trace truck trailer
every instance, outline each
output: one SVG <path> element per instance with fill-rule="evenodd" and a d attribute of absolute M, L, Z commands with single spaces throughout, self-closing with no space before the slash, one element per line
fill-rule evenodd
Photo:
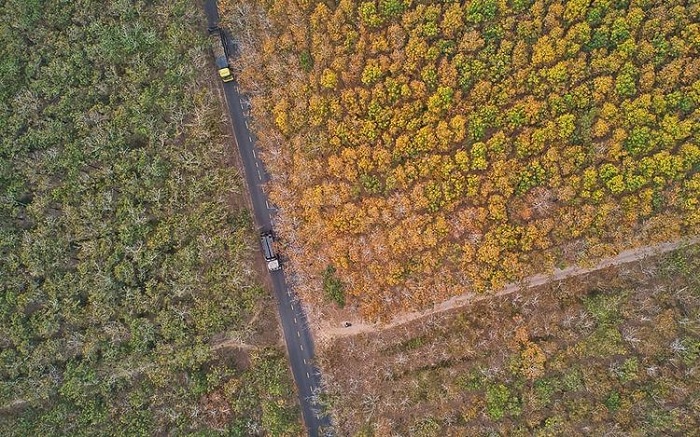
<path fill-rule="evenodd" d="M 267 265 L 268 270 L 272 272 L 280 270 L 281 266 L 278 258 L 274 251 L 273 242 L 273 237 L 272 232 L 269 231 L 261 233 L 261 244 L 263 252 L 264 257 Z"/>
<path fill-rule="evenodd" d="M 216 67 L 219 75 L 223 82 L 229 82 L 234 79 L 229 65 L 228 57 L 228 52 L 226 36 L 222 29 L 218 27 L 210 27 L 209 30 L 211 44 L 215 60 Z"/>

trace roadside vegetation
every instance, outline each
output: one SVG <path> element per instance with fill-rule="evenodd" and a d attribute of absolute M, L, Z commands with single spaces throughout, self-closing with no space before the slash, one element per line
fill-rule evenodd
<path fill-rule="evenodd" d="M 215 88 L 202 11 L 191 1 L 89 1 L 49 2 L 9 0 L 0 5 L 0 297 L 0 434 L 4 436 L 53 435 L 216 435 L 298 435 L 301 431 L 296 397 L 280 343 L 273 304 L 257 280 L 254 265 L 255 240 L 249 213 L 242 205 L 241 179 L 230 163 L 231 144 Z"/>
<path fill-rule="evenodd" d="M 311 2 L 307 0 L 220 0 L 223 16 L 234 32 L 241 54 L 241 83 L 250 91 L 258 138 L 271 174 L 270 194 L 281 210 L 280 226 L 305 300 L 331 300 L 323 290 L 329 264 L 344 287 L 344 302 L 372 320 L 410 309 L 422 308 L 463 292 L 497 287 L 534 273 L 609 256 L 625 249 L 696 233 L 700 226 L 700 122 L 700 5 L 696 2 L 648 0 L 617 1 L 477 0 L 447 2 L 400 0 Z"/>
<path fill-rule="evenodd" d="M 337 339 L 318 353 L 328 387 L 327 403 L 333 408 L 340 435 L 367 436 L 409 435 L 414 436 L 517 435 L 694 435 L 700 426 L 700 281 L 700 246 L 694 245 L 666 255 L 499 297 L 487 297 L 465 307 L 381 332 Z"/>

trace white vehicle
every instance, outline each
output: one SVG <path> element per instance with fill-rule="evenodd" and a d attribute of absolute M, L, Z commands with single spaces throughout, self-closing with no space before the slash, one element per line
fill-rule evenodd
<path fill-rule="evenodd" d="M 281 269 L 280 263 L 278 258 L 274 251 L 273 242 L 273 237 L 272 233 L 268 231 L 261 234 L 261 244 L 263 252 L 264 257 L 269 271 L 276 271 Z"/>

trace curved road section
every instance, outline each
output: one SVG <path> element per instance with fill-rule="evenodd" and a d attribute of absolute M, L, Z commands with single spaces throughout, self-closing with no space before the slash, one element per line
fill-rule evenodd
<path fill-rule="evenodd" d="M 314 351 L 312 338 L 309 331 L 305 315 L 296 295 L 286 285 L 283 269 L 270 273 L 276 298 L 292 372 L 298 391 L 304 422 L 310 436 L 332 435 L 330 418 L 323 413 L 318 402 L 318 396 L 321 392 L 320 372 L 313 364 Z M 272 221 L 275 210 L 268 202 L 261 186 L 269 180 L 261 162 L 257 157 L 255 145 L 244 112 L 245 104 L 239 93 L 237 81 L 223 83 L 224 93 L 232 122 L 236 140 L 245 171 L 245 178 L 252 203 L 255 221 L 260 229 L 272 230 Z M 205 0 L 205 10 L 209 27 L 217 25 L 219 21 L 216 0 Z"/>

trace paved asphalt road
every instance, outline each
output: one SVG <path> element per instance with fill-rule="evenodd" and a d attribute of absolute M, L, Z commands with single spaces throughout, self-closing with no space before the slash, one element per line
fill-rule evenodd
<path fill-rule="evenodd" d="M 319 409 L 312 396 L 321 392 L 320 371 L 312 364 L 314 354 L 313 341 L 307 326 L 306 317 L 293 291 L 286 286 L 284 270 L 270 272 L 276 298 L 292 371 L 298 390 L 304 421 L 310 436 L 330 435 L 330 418 L 326 415 L 319 418 L 317 414 Z M 237 81 L 223 84 L 225 95 L 244 168 L 246 181 L 252 202 L 255 221 L 260 230 L 271 230 L 274 211 L 262 190 L 262 186 L 268 179 L 261 161 L 257 157 L 253 138 L 248 128 L 245 112 L 246 102 L 239 93 Z M 205 9 L 209 26 L 216 25 L 218 21 L 218 14 L 215 0 L 205 0 Z"/>

